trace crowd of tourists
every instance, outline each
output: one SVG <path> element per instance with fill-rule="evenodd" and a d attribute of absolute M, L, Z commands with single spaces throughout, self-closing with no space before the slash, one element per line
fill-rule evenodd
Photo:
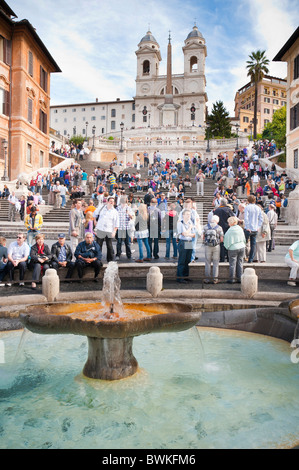
<path fill-rule="evenodd" d="M 190 283 L 189 265 L 198 259 L 196 250 L 199 244 L 203 244 L 205 256 L 205 283 L 219 283 L 219 263 L 229 261 L 229 283 L 241 282 L 244 261 L 265 263 L 267 253 L 275 249 L 275 231 L 279 218 L 283 216 L 288 203 L 285 193 L 286 189 L 294 189 L 297 183 L 291 180 L 285 172 L 278 172 L 274 163 L 270 168 L 260 165 L 258 150 L 249 156 L 246 148 L 234 154 L 231 162 L 226 153 L 220 153 L 217 158 L 202 158 L 196 153 L 191 157 L 187 154 L 175 160 L 163 158 L 159 151 L 155 152 L 151 165 L 144 155 L 143 164 L 139 155 L 135 165 L 116 174 L 112 165 L 108 170 L 97 166 L 89 176 L 78 163 L 58 173 L 49 171 L 46 175 L 38 174 L 36 179 L 30 182 L 30 189 L 26 201 L 15 201 L 15 193 L 4 196 L 9 200 L 9 220 L 13 220 L 17 209 L 12 206 L 21 204 L 22 215 L 27 232 L 27 237 L 23 235 L 23 244 L 28 246 L 27 259 L 21 261 L 33 269 L 32 287 L 36 288 L 36 282 L 48 267 L 67 267 L 67 278 L 72 278 L 75 267 L 81 280 L 85 267 L 94 266 L 96 279 L 102 264 L 102 251 L 105 242 L 107 262 L 114 260 L 118 261 L 123 257 L 122 246 L 128 260 L 133 259 L 132 243 L 136 240 L 138 248 L 137 264 L 161 258 L 161 240 L 165 240 L 165 260 L 177 259 L 177 283 Z M 53 257 L 54 244 L 50 250 L 42 235 L 43 220 L 37 208 L 44 203 L 45 192 L 48 193 L 48 203 L 53 204 L 59 199 L 59 205 L 65 208 L 67 195 L 72 201 L 69 217 L 69 244 L 62 235 L 55 245 L 64 239 L 61 259 Z M 188 196 L 188 189 L 194 185 L 198 196 L 203 197 L 206 177 L 214 180 L 216 186 L 207 224 L 202 227 L 195 198 Z M 14 276 L 10 258 L 6 264 L 3 254 L 1 281 L 5 275 Z M 286 261 L 291 267 L 289 284 L 294 285 L 294 256 L 288 252 Z M 40 268 L 33 268 L 33 264 L 37 258 Z M 146 169 L 142 177 L 140 169 L 143 165 Z M 88 202 L 84 199 L 86 195 L 90 196 Z M 116 239 L 116 254 L 113 244 Z"/>

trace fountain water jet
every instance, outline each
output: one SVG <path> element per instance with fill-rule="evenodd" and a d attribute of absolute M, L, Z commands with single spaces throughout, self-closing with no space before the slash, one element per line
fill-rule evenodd
<path fill-rule="evenodd" d="M 96 303 L 77 304 L 73 303 L 51 303 L 44 305 L 29 306 L 20 312 L 20 318 L 25 327 L 34 333 L 49 334 L 71 334 L 88 336 L 88 358 L 83 370 L 85 376 L 93 379 L 112 380 L 118 380 L 132 375 L 138 370 L 138 363 L 133 354 L 133 340 L 135 336 L 158 332 L 174 332 L 186 330 L 196 325 L 201 317 L 201 312 L 192 312 L 192 306 L 185 303 L 165 303 L 122 304 L 120 290 L 120 282 L 117 263 L 112 262 L 108 264 L 104 277 L 102 304 Z"/>

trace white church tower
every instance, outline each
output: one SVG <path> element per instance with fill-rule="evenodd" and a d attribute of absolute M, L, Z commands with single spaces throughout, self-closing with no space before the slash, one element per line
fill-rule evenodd
<path fill-rule="evenodd" d="M 141 40 L 136 51 L 137 61 L 136 92 L 135 99 L 135 128 L 148 127 L 175 127 L 182 128 L 194 126 L 203 128 L 205 122 L 207 95 L 206 96 L 205 61 L 207 54 L 205 40 L 195 25 L 187 37 L 183 49 L 184 61 L 184 72 L 180 74 L 173 74 L 171 69 L 172 59 L 171 41 L 169 36 L 167 52 L 167 75 L 159 75 L 159 66 L 162 59 L 159 45 L 155 38 L 149 30 Z"/>

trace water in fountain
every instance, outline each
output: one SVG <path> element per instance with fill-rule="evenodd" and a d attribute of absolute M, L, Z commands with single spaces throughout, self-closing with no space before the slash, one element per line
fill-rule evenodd
<path fill-rule="evenodd" d="M 15 381 L 8 383 L 3 379 L 4 365 L 0 365 L 0 448 L 31 448 L 142 449 L 263 448 L 286 447 L 298 444 L 299 426 L 299 413 L 297 400 L 299 381 L 298 365 L 290 362 L 290 344 L 261 335 L 223 330 L 199 329 L 204 348 L 207 362 L 219 365 L 217 370 L 206 370 L 196 352 L 198 341 L 192 329 L 176 334 L 146 335 L 136 338 L 136 353 L 141 358 L 142 372 L 124 380 L 113 382 L 84 380 L 81 373 L 81 361 L 87 350 L 86 339 L 80 336 L 68 335 L 29 335 L 20 354 L 18 368 L 11 366 L 23 332 L 5 332 L 0 335 L 5 344 L 7 367 L 15 371 Z"/>
<path fill-rule="evenodd" d="M 120 292 L 121 281 L 118 272 L 118 266 L 116 262 L 109 262 L 104 274 L 102 296 L 102 304 L 104 308 L 104 314 L 105 318 L 110 318 L 122 316 L 124 315 L 124 310 Z"/>

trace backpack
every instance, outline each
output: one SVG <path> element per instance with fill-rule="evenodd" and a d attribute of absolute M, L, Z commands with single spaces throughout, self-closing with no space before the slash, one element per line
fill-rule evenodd
<path fill-rule="evenodd" d="M 211 224 L 207 224 L 207 229 L 205 232 L 204 241 L 204 245 L 207 246 L 214 247 L 218 245 L 219 243 L 219 242 L 217 238 L 217 228 L 220 226 L 216 225 L 213 229 L 210 225 Z"/>

